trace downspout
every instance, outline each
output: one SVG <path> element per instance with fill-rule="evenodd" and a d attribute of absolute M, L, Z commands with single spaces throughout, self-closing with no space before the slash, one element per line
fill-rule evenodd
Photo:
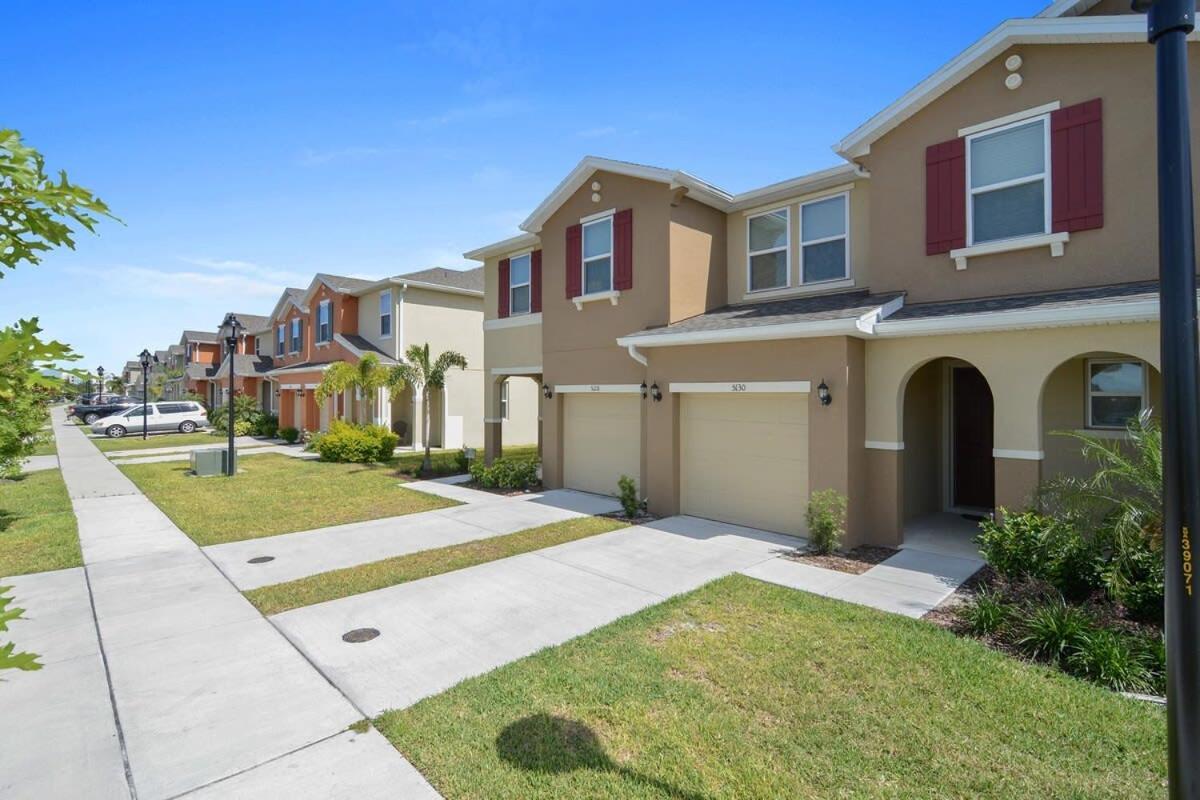
<path fill-rule="evenodd" d="M 644 367 L 648 367 L 648 359 L 642 354 L 640 352 L 635 344 L 629 344 L 627 347 L 627 351 L 630 357 Z"/>

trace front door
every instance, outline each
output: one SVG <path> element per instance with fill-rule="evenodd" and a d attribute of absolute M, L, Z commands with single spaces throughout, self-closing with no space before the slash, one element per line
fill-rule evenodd
<path fill-rule="evenodd" d="M 994 508 L 993 407 L 993 400 L 987 381 L 975 367 L 955 367 L 951 369 L 952 392 L 952 493 L 954 506 L 985 509 Z"/>

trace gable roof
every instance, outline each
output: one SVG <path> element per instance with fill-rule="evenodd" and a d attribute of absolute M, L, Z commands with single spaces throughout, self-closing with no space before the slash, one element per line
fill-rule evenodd
<path fill-rule="evenodd" d="M 436 287 L 447 287 L 472 291 L 483 292 L 484 288 L 483 267 L 474 268 L 469 270 L 455 270 L 439 267 L 394 276 L 395 280 L 413 284 L 424 284 Z"/>
<path fill-rule="evenodd" d="M 265 316 L 232 312 L 234 315 L 243 326 L 243 333 L 253 333 L 262 331 L 269 328 L 270 318 Z"/>
<path fill-rule="evenodd" d="M 835 152 L 849 160 L 867 155 L 873 143 L 930 104 L 1012 46 L 1028 44 L 1145 43 L 1147 35 L 1146 20 L 1143 15 L 1094 16 L 1064 16 L 1072 9 L 1085 7 L 1087 0 L 1070 3 L 1057 3 L 1046 11 L 1062 5 L 1060 16 L 1041 16 L 1030 19 L 1010 19 L 1001 24 L 834 145 Z M 1196 39 L 1198 34 L 1191 34 L 1188 39 Z"/>
<path fill-rule="evenodd" d="M 302 302 L 306 308 L 311 298 L 320 286 L 324 285 L 334 292 L 348 294 L 356 294 L 375 286 L 378 281 L 324 273 L 317 273 L 307 288 L 303 292 Z"/>
<path fill-rule="evenodd" d="M 185 341 L 193 341 L 203 343 L 218 343 L 218 334 L 214 331 L 207 331 L 185 330 L 181 337 L 181 344 Z"/>
<path fill-rule="evenodd" d="M 279 299 L 273 309 L 268 319 L 270 323 L 279 318 L 288 304 L 292 305 L 303 312 L 307 312 L 307 308 L 304 303 L 304 298 L 307 290 L 294 287 L 288 287 L 283 290 Z"/>

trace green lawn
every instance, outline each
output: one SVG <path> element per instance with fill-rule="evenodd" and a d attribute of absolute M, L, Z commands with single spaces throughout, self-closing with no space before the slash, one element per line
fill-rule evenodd
<path fill-rule="evenodd" d="M 53 435 L 50 431 L 44 431 L 42 437 L 38 441 L 32 454 L 33 456 L 52 455 L 56 454 L 56 442 Z"/>
<path fill-rule="evenodd" d="M 455 449 L 431 450 L 431 462 L 433 472 L 437 475 L 449 475 L 460 474 L 456 457 L 459 451 Z M 408 474 L 418 469 L 422 462 L 424 454 L 423 450 L 398 456 L 389 463 L 400 472 Z M 537 460 L 537 446 L 518 446 L 504 449 L 504 457 L 519 460 Z M 483 451 L 481 447 L 477 451 L 478 457 L 482 457 Z"/>
<path fill-rule="evenodd" d="M 217 544 L 353 522 L 407 514 L 455 505 L 454 501 L 402 488 L 394 469 L 386 466 L 323 463 L 275 454 L 264 454 L 238 460 L 239 474 L 231 479 L 223 476 L 200 478 L 190 476 L 187 462 L 170 462 L 124 465 L 120 469 L 187 534 L 200 545 Z"/>
<path fill-rule="evenodd" d="M 0 576 L 9 576 L 81 566 L 82 560 L 75 517 L 59 470 L 46 470 L 25 475 L 16 480 L 0 480 Z"/>
<path fill-rule="evenodd" d="M 245 593 L 248 599 L 264 614 L 274 614 L 295 608 L 366 592 L 560 544 L 626 527 L 626 523 L 603 517 L 583 517 L 550 524 L 506 535 L 411 554 L 319 574 L 289 582 L 262 587 Z"/>
<path fill-rule="evenodd" d="M 374 723 L 446 798 L 913 798 L 1163 798 L 1167 739 L 1163 710 L 1017 660 L 918 621 L 733 576 L 459 685 L 406 710 L 385 713 Z"/>
<path fill-rule="evenodd" d="M 218 447 L 228 444 L 226 437 L 202 431 L 189 434 L 178 433 L 160 434 L 152 434 L 144 440 L 139 433 L 132 433 L 119 439 L 107 438 L 94 438 L 90 440 L 103 452 L 130 450 L 138 450 L 152 448 L 179 447 L 206 444 Z"/>

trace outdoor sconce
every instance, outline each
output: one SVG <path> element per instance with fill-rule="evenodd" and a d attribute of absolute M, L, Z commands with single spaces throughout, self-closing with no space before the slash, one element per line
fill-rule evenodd
<path fill-rule="evenodd" d="M 552 387 L 547 384 L 543 386 L 542 391 L 543 395 L 547 400 L 552 399 L 553 395 Z"/>
<path fill-rule="evenodd" d="M 297 390 L 297 396 L 299 397 L 303 397 L 305 393 L 303 388 L 301 386 L 301 388 Z"/>
<path fill-rule="evenodd" d="M 819 401 L 822 406 L 829 406 L 832 401 L 832 397 L 829 388 L 823 379 L 817 388 L 817 392 Z"/>
<path fill-rule="evenodd" d="M 276 389 L 274 393 L 275 396 L 278 397 L 281 395 L 281 391 L 278 389 Z"/>
<path fill-rule="evenodd" d="M 647 385 L 644 380 L 640 385 L 641 396 L 643 400 L 647 398 L 648 394 L 648 389 Z"/>
<path fill-rule="evenodd" d="M 657 383 L 654 383 L 650 388 L 650 394 L 652 398 L 656 403 L 662 400 L 662 393 Z"/>

